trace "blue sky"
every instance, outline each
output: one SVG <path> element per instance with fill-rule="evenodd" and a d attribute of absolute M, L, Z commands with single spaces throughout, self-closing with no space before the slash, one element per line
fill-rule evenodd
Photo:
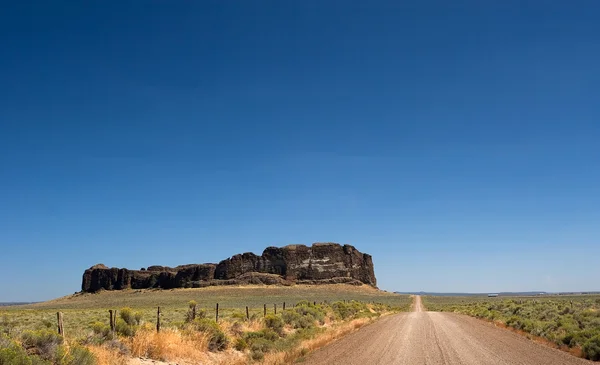
<path fill-rule="evenodd" d="M 266 246 L 331 241 L 351 244 L 373 255 L 380 288 L 404 291 L 600 290 L 600 193 L 600 3 L 591 0 L 557 4 L 544 1 L 466 2 L 294 2 L 266 1 L 138 2 L 9 2 L 0 13 L 0 259 L 0 301 L 49 299 L 79 291 L 83 270 L 97 263 L 127 268 L 217 261 L 243 251 L 261 252 Z"/>

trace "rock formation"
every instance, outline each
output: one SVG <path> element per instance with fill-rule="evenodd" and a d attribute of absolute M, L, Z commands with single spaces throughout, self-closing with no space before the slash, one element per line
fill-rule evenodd
<path fill-rule="evenodd" d="M 283 247 L 267 247 L 260 256 L 250 253 L 239 254 L 215 264 L 193 264 L 174 267 L 152 266 L 138 270 L 130 270 L 122 268 L 109 268 L 101 264 L 96 265 L 83 272 L 82 292 L 94 292 L 102 289 L 107 290 L 158 288 L 168 289 L 175 288 L 203 287 L 213 285 L 258 284 L 275 284 L 290 285 L 294 283 L 307 284 L 347 283 L 357 285 L 366 284 L 376 287 L 376 280 L 371 256 L 360 252 L 352 246 L 333 243 L 315 243 L 310 247 L 303 245 L 290 245 Z"/>

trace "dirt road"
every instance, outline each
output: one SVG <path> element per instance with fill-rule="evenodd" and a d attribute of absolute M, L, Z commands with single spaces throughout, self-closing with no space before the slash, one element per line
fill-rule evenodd
<path fill-rule="evenodd" d="M 387 317 L 317 351 L 307 357 L 305 364 L 326 364 L 363 365 L 372 364 L 391 365 L 395 364 L 416 365 L 459 365 L 589 365 L 593 363 L 533 342 L 522 336 L 470 317 L 451 313 L 425 312 L 422 307 L 421 298 L 416 296 L 412 312 Z"/>

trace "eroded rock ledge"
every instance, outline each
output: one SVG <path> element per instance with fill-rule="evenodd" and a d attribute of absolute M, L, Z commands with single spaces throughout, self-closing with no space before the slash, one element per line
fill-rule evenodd
<path fill-rule="evenodd" d="M 139 270 L 132 270 L 121 268 L 109 268 L 102 264 L 95 265 L 83 273 L 82 292 L 94 292 L 102 289 L 109 290 L 159 288 L 165 289 L 199 287 L 215 285 L 262 284 L 273 284 L 290 285 L 295 283 L 302 284 L 321 284 L 344 283 L 357 285 L 366 284 L 376 287 L 376 280 L 371 256 L 360 252 L 353 246 L 334 243 L 316 243 L 311 246 L 301 245 L 290 245 L 283 247 L 267 247 L 260 256 L 250 253 L 237 254 L 216 264 L 211 263 L 182 265 L 177 267 L 153 266 Z"/>

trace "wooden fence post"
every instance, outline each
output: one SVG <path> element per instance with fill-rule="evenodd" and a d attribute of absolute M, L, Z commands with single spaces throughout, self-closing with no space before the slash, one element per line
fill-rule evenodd
<path fill-rule="evenodd" d="M 197 305 L 195 303 L 192 308 L 192 321 L 194 321 L 196 317 L 196 309 Z"/>
<path fill-rule="evenodd" d="M 264 316 L 266 317 L 267 312 L 267 308 L 265 303 L 264 305 Z"/>
<path fill-rule="evenodd" d="M 157 332 L 160 332 L 160 326 L 161 328 L 160 320 L 161 312 L 160 307 L 158 307 L 157 312 L 157 317 L 156 328 Z"/>
<path fill-rule="evenodd" d="M 113 334 L 115 331 L 115 324 L 116 310 L 113 314 L 113 309 L 109 310 L 109 319 L 110 329 Z"/>
<path fill-rule="evenodd" d="M 283 303 L 283 308 L 284 312 L 286 308 L 286 304 L 284 301 Z"/>
<path fill-rule="evenodd" d="M 58 331 L 58 334 L 64 337 L 63 317 L 63 313 L 61 312 L 57 312 Z"/>
<path fill-rule="evenodd" d="M 218 322 L 219 318 L 219 305 L 220 304 L 216 303 L 216 322 Z"/>
<path fill-rule="evenodd" d="M 274 307 L 274 313 L 276 316 L 277 312 L 277 305 L 275 302 Z"/>
<path fill-rule="evenodd" d="M 249 322 L 249 309 L 247 305 L 246 307 L 246 317 Z"/>

